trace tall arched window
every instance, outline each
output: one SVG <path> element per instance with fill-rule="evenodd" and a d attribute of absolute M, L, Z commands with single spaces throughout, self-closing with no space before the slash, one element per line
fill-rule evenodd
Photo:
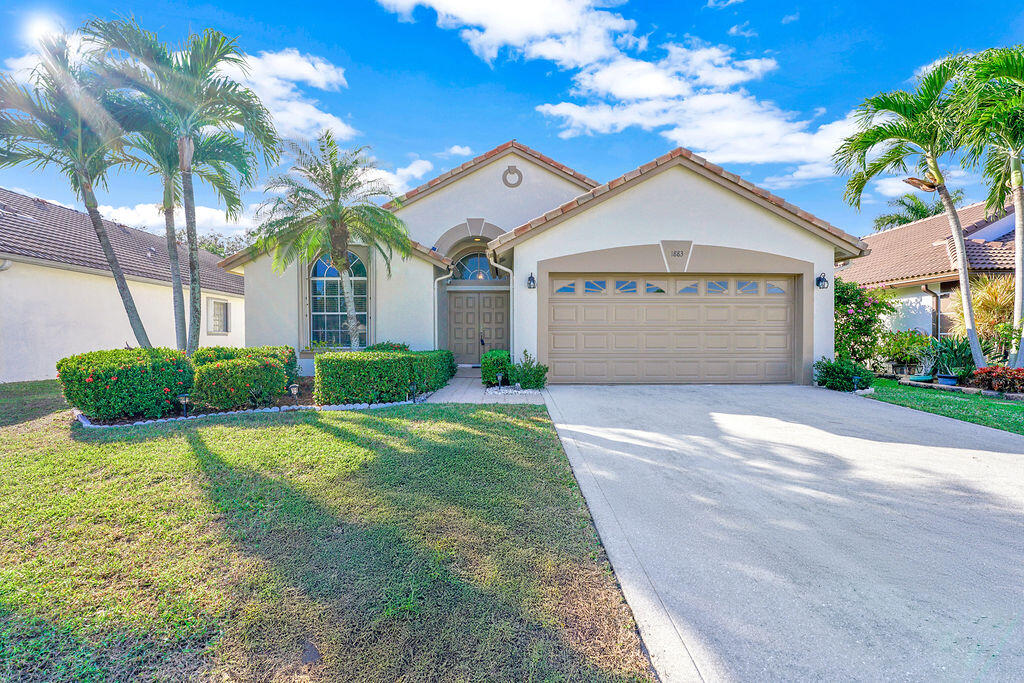
<path fill-rule="evenodd" d="M 341 277 L 337 269 L 332 266 L 330 256 L 324 255 L 319 258 L 310 269 L 310 340 L 312 345 L 348 347 L 350 343 L 345 302 L 341 287 Z M 355 301 L 355 313 L 360 324 L 358 347 L 365 347 L 367 336 L 367 273 L 365 265 L 355 254 L 348 251 L 349 270 Z"/>
<path fill-rule="evenodd" d="M 495 273 L 484 252 L 475 252 L 466 255 L 459 259 L 455 266 L 455 271 L 456 279 L 461 280 L 495 280 L 500 279 Z"/>

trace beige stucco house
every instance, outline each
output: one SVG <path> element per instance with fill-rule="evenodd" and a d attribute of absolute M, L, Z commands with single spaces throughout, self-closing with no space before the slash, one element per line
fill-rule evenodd
<path fill-rule="evenodd" d="M 833 293 L 814 284 L 820 273 L 831 283 L 835 263 L 863 255 L 863 242 L 686 150 L 679 148 L 607 183 L 600 184 L 516 141 L 505 143 L 405 194 L 395 206 L 417 246 L 412 257 L 394 263 L 388 278 L 377 256 L 358 246 L 349 255 L 357 291 L 356 312 L 363 326 L 359 345 L 386 340 L 404 341 L 419 349 L 449 348 L 460 363 L 476 364 L 487 349 L 508 347 L 517 357 L 528 351 L 550 367 L 549 380 L 556 383 L 809 382 L 813 360 L 833 353 Z M 221 266 L 246 275 L 246 344 L 291 344 L 299 349 L 303 372 L 311 373 L 316 349 L 348 344 L 337 274 L 325 261 L 292 265 L 282 275 L 273 270 L 269 256 L 248 250 L 222 261 Z"/>
<path fill-rule="evenodd" d="M 56 361 L 64 356 L 93 350 L 137 345 L 111 274 L 87 214 L 0 187 L 0 382 L 54 378 Z M 107 221 L 105 226 L 152 344 L 175 347 L 169 261 L 164 237 Z M 244 278 L 217 267 L 219 256 L 201 251 L 200 277 L 203 288 L 203 328 L 200 345 L 244 345 Z M 188 299 L 187 250 L 179 248 L 186 303 Z"/>

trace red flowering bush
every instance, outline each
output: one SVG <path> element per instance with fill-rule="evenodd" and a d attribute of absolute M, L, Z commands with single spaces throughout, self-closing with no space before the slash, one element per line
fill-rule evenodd
<path fill-rule="evenodd" d="M 297 381 L 298 373 L 296 350 L 290 346 L 232 347 L 215 346 L 199 348 L 194 353 L 192 357 L 193 364 L 196 368 L 217 361 L 221 361 L 239 358 L 263 358 L 268 357 L 278 360 L 284 367 L 289 385 Z"/>
<path fill-rule="evenodd" d="M 1000 366 L 990 366 L 975 370 L 970 381 L 971 386 L 989 390 L 1011 393 L 1024 393 L 1024 369 L 1019 369 Z"/>
<path fill-rule="evenodd" d="M 190 400 L 197 405 L 202 405 L 217 410 L 229 410 L 270 405 L 287 390 L 287 377 L 283 364 L 275 358 L 262 357 L 258 358 L 240 358 L 217 361 L 196 367 L 194 388 Z"/>
<path fill-rule="evenodd" d="M 177 410 L 179 404 L 176 397 L 191 390 L 193 381 L 192 365 L 181 351 L 163 348 L 148 349 L 120 349 L 96 351 L 63 358 L 57 364 L 58 377 L 67 402 L 91 418 L 112 419 L 136 417 L 159 418 Z"/>

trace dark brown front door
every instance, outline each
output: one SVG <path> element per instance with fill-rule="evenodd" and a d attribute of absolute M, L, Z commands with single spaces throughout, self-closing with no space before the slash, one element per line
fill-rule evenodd
<path fill-rule="evenodd" d="M 491 292 L 481 291 L 465 292 L 449 291 L 449 348 L 454 354 L 456 363 L 476 365 L 480 363 L 481 353 L 493 349 L 508 349 L 509 341 L 509 296 L 507 291 Z"/>

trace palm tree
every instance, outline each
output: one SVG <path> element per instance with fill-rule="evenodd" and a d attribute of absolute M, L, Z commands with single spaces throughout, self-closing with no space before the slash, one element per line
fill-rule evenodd
<path fill-rule="evenodd" d="M 892 213 L 879 215 L 874 219 L 873 226 L 874 230 L 878 231 L 896 227 L 944 213 L 945 208 L 941 201 L 926 202 L 913 193 L 905 193 L 899 197 L 888 201 L 888 205 L 899 210 Z M 965 194 L 961 188 L 950 192 L 950 195 L 955 206 L 961 205 Z"/>
<path fill-rule="evenodd" d="M 955 80 L 961 73 L 962 59 L 952 56 L 918 79 L 914 91 L 894 91 L 869 97 L 858 108 L 858 130 L 843 140 L 833 157 L 837 173 L 850 175 L 843 197 L 859 210 L 863 191 L 869 182 L 881 174 L 906 173 L 908 162 L 915 162 L 924 179 L 911 178 L 907 181 L 920 190 L 937 192 L 947 214 L 955 245 L 966 332 L 974 361 L 979 368 L 986 364 L 976 330 L 968 283 L 968 266 L 962 226 L 940 167 L 940 160 L 958 150 L 960 143 L 952 118 L 951 90 Z"/>
<path fill-rule="evenodd" d="M 0 167 L 23 164 L 36 168 L 53 167 L 69 181 L 72 189 L 84 204 L 113 277 L 132 330 L 139 345 L 148 348 L 151 344 L 100 214 L 94 189 L 106 186 L 106 174 L 116 161 L 116 153 L 124 141 L 122 128 L 106 108 L 108 93 L 103 80 L 88 61 L 75 60 L 72 56 L 66 35 L 45 40 L 40 47 L 41 62 L 33 74 L 31 87 L 20 86 L 7 75 L 0 75 Z"/>
<path fill-rule="evenodd" d="M 365 154 L 365 148 L 348 151 L 340 150 L 332 134 L 325 130 L 314 145 L 288 143 L 289 153 L 295 160 L 290 172 L 270 179 L 265 192 L 279 195 L 261 204 L 256 215 L 265 219 L 258 227 L 257 249 L 273 253 L 273 265 L 280 273 L 293 262 L 311 262 L 326 252 L 340 275 L 348 328 L 350 347 L 356 350 L 359 340 L 359 325 L 348 265 L 349 246 L 355 241 L 372 248 L 379 253 L 390 277 L 390 261 L 394 251 L 405 257 L 411 253 L 412 245 L 406 228 L 401 219 L 377 203 L 393 197 L 386 184 L 374 176 L 372 163 Z"/>
<path fill-rule="evenodd" d="M 176 342 L 179 349 L 186 350 L 187 342 L 183 292 L 178 253 L 178 238 L 175 222 L 175 208 L 181 205 L 181 186 L 177 142 L 173 132 L 161 121 L 153 116 L 156 110 L 145 96 L 130 96 L 117 102 L 118 116 L 132 130 L 126 138 L 125 149 L 120 156 L 122 165 L 160 177 L 162 192 L 161 208 L 165 221 L 165 230 L 172 285 L 172 301 Z M 193 168 L 194 174 L 212 187 L 226 206 L 227 217 L 234 218 L 241 214 L 242 204 L 238 187 L 250 184 L 255 174 L 256 159 L 249 148 L 235 136 L 222 132 L 200 133 L 196 141 Z"/>
<path fill-rule="evenodd" d="M 972 61 L 965 87 L 961 89 L 961 124 L 968 151 L 967 160 L 975 164 L 983 159 L 984 174 L 991 184 L 987 205 L 988 210 L 1002 212 L 1005 208 L 1008 194 L 1014 208 L 1015 238 L 1015 263 L 1013 325 L 1019 327 L 1024 316 L 1024 169 L 1021 164 L 1024 153 L 1024 48 L 1014 47 L 988 50 L 976 56 Z M 1014 367 L 1024 367 L 1024 354 L 1017 354 Z M 1023 337 L 1017 344 L 1017 348 L 1024 347 Z"/>
<path fill-rule="evenodd" d="M 246 144 L 262 151 L 265 163 L 272 164 L 277 162 L 279 141 L 269 113 L 252 90 L 225 75 L 225 69 L 233 68 L 245 72 L 245 57 L 234 40 L 212 29 L 190 36 L 180 50 L 171 50 L 152 33 L 143 29 L 133 20 L 95 20 L 86 24 L 82 33 L 116 55 L 127 55 L 129 59 L 112 61 L 109 69 L 120 76 L 125 84 L 147 97 L 153 108 L 153 118 L 162 122 L 173 134 L 177 152 L 189 254 L 190 308 L 187 351 L 190 355 L 197 348 L 201 327 L 201 290 L 193 176 L 197 141 L 209 130 L 220 130 L 229 133 L 240 131 Z"/>

